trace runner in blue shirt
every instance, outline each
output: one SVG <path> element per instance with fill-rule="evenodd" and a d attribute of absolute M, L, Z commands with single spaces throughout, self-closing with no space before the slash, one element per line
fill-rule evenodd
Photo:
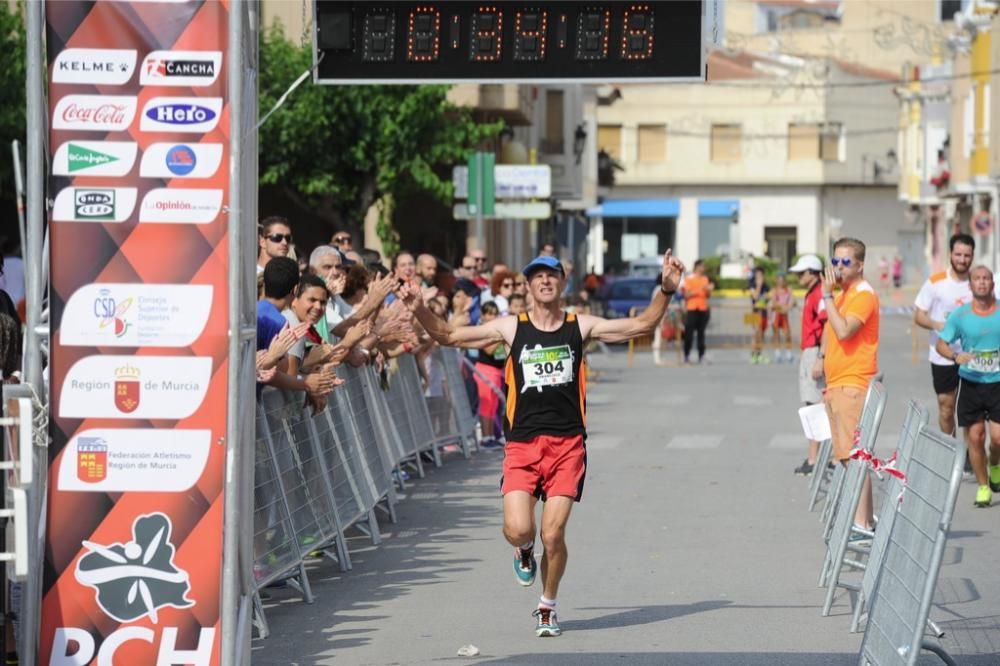
<path fill-rule="evenodd" d="M 975 507 L 990 507 L 993 492 L 1000 492 L 1000 315 L 994 290 L 994 278 L 991 270 L 981 265 L 970 270 L 970 283 L 973 300 L 951 312 L 936 344 L 936 351 L 946 359 L 958 363 L 960 381 L 957 404 L 958 425 L 963 427 L 970 459 L 978 484 Z M 989 465 L 987 470 L 985 445 L 987 421 L 989 423 L 990 445 Z M 961 343 L 961 351 L 955 352 L 949 345 L 955 342 Z"/>

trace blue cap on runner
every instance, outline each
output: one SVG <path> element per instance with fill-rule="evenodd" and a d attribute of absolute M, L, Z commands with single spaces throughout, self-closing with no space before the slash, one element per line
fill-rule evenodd
<path fill-rule="evenodd" d="M 564 275 L 564 270 L 560 261 L 556 258 L 552 256 L 540 255 L 525 266 L 522 272 L 526 277 L 530 277 L 535 271 L 544 268 L 554 270 L 560 273 L 560 275 Z"/>

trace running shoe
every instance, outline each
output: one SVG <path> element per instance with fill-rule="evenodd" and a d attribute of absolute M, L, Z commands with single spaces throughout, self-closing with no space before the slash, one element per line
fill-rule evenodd
<path fill-rule="evenodd" d="M 992 491 L 989 485 L 982 485 L 978 487 L 974 506 L 982 508 L 989 507 L 992 500 Z"/>
<path fill-rule="evenodd" d="M 793 470 L 796 475 L 808 476 L 812 474 L 814 470 L 814 465 L 809 463 L 807 459 L 802 462 L 802 464 Z"/>
<path fill-rule="evenodd" d="M 537 563 L 534 554 L 534 548 L 524 551 L 519 548 L 515 548 L 515 556 L 513 560 L 513 568 L 517 582 L 522 586 L 527 587 L 532 585 L 535 580 L 537 572 Z"/>
<path fill-rule="evenodd" d="M 989 483 L 990 487 L 993 492 L 1000 492 L 1000 465 L 989 465 Z"/>
<path fill-rule="evenodd" d="M 537 637 L 555 637 L 561 635 L 561 630 L 557 622 L 555 609 L 546 608 L 538 608 L 531 614 L 538 619 L 535 630 Z"/>
<path fill-rule="evenodd" d="M 504 443 L 495 438 L 487 438 L 480 442 L 479 446 L 486 449 L 504 448 Z"/>

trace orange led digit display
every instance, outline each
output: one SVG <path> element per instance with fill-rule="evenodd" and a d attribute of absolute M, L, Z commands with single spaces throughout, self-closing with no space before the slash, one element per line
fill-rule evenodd
<path fill-rule="evenodd" d="M 599 61 L 608 59 L 611 21 L 611 10 L 605 6 L 597 6 L 582 8 L 578 15 L 576 37 L 576 59 L 583 61 Z"/>
<path fill-rule="evenodd" d="M 621 56 L 623 60 L 646 60 L 652 58 L 654 45 L 654 34 L 653 30 L 654 16 L 652 8 L 646 4 L 632 4 L 625 9 L 624 15 L 621 48 Z"/>
<path fill-rule="evenodd" d="M 503 17 L 503 12 L 495 6 L 481 6 L 471 15 L 470 60 L 478 62 L 500 62 L 502 53 Z"/>
<path fill-rule="evenodd" d="M 548 15 L 546 11 L 534 8 L 518 10 L 515 15 L 515 32 L 514 61 L 541 61 L 545 59 L 547 47 L 548 31 Z"/>
<path fill-rule="evenodd" d="M 439 10 L 432 6 L 419 6 L 409 12 L 407 38 L 407 60 L 415 62 L 424 62 L 437 60 L 440 52 L 441 26 L 441 15 Z"/>

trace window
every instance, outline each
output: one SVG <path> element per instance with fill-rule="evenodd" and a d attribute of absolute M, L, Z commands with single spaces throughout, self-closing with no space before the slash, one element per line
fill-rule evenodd
<path fill-rule="evenodd" d="M 742 158 L 742 126 L 737 124 L 713 124 L 711 128 L 711 161 L 736 161 Z"/>
<path fill-rule="evenodd" d="M 622 129 L 621 125 L 602 125 L 598 127 L 597 145 L 599 150 L 607 153 L 613 160 L 621 160 L 621 139 Z"/>
<path fill-rule="evenodd" d="M 789 124 L 788 135 L 788 160 L 810 160 L 819 158 L 820 151 L 819 126 L 814 124 Z"/>
<path fill-rule="evenodd" d="M 638 162 L 651 163 L 662 162 L 666 160 L 666 127 L 662 125 L 639 125 L 637 133 L 638 137 Z"/>
<path fill-rule="evenodd" d="M 841 123 L 827 123 L 823 124 L 807 123 L 790 123 L 788 131 L 788 160 L 811 160 L 820 159 L 826 161 L 841 161 L 841 142 L 843 131 Z"/>
<path fill-rule="evenodd" d="M 827 123 L 821 126 L 820 155 L 820 159 L 827 161 L 841 161 L 841 143 L 843 132 L 843 128 L 841 123 Z"/>
<path fill-rule="evenodd" d="M 942 22 L 953 20 L 955 14 L 961 11 L 966 3 L 964 0 L 938 0 L 939 12 L 938 20 Z"/>
<path fill-rule="evenodd" d="M 542 140 L 542 153 L 547 154 L 561 154 L 565 152 L 564 137 L 564 90 L 546 90 L 545 99 L 545 134 Z"/>

